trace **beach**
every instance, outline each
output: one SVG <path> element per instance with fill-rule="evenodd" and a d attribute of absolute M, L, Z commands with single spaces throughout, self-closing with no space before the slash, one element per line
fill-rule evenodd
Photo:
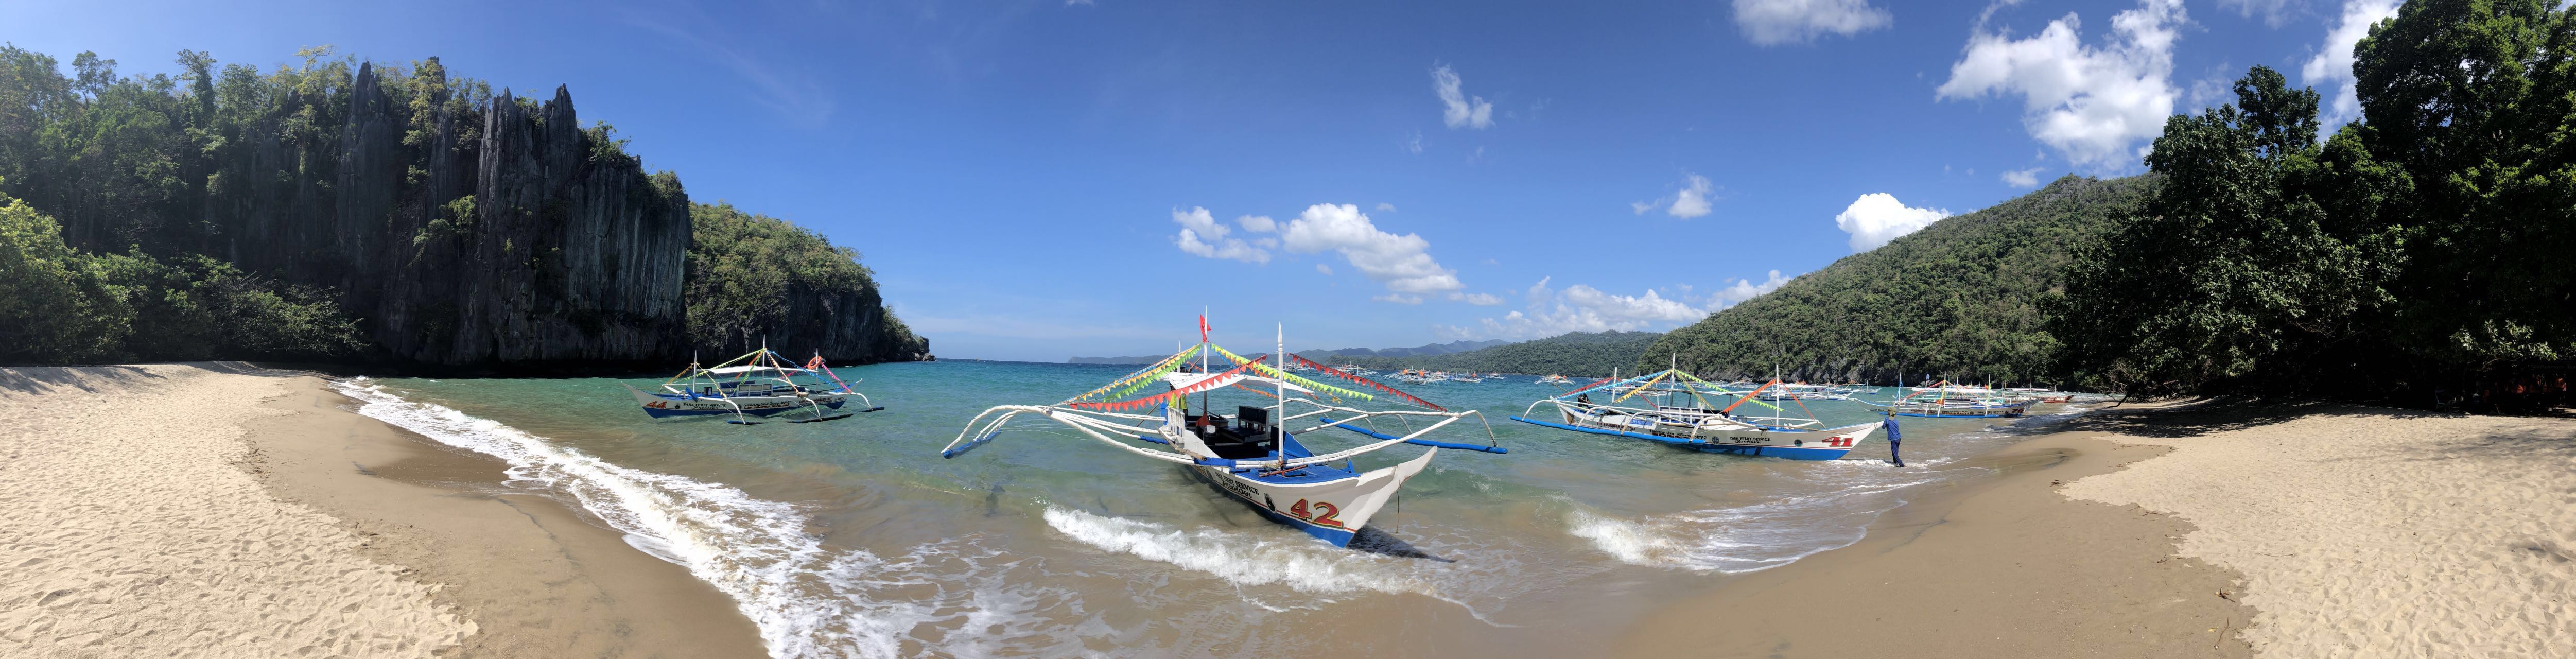
<path fill-rule="evenodd" d="M 447 409 L 391 403 L 389 388 L 228 363 L 1 369 L 0 539 L 0 656 L 686 657 L 944 655 L 1273 656 L 1284 629 L 1315 633 L 1336 650 L 1439 656 L 2094 656 L 2127 657 L 2567 656 L 2576 624 L 2576 420 L 2455 416 L 2331 406 L 2134 405 L 1951 440 L 1910 425 L 1908 456 L 1973 439 L 1991 447 L 1898 470 L 1874 459 L 1817 464 L 1701 456 L 1566 438 L 1567 457 L 1826 473 L 1891 502 L 1853 542 L 1832 540 L 1798 556 L 1709 559 L 1729 528 L 1684 526 L 1676 516 L 1583 507 L 1503 489 L 1521 543 L 1560 542 L 1543 551 L 1444 537 L 1462 527 L 1424 526 L 1450 506 L 1431 488 L 1393 530 L 1447 562 L 1322 550 L 1258 519 L 1208 526 L 1126 501 L 1077 502 L 1058 485 L 1021 484 L 886 502 L 913 485 L 827 486 L 839 472 L 728 465 L 697 477 L 749 488 L 687 506 L 847 500 L 870 504 L 838 510 L 807 502 L 775 519 L 820 540 L 793 579 L 856 573 L 873 581 L 816 585 L 822 600 L 759 587 L 762 564 L 723 573 L 740 559 L 672 543 L 690 530 L 640 523 L 649 507 L 548 493 L 715 485 L 627 470 L 575 478 L 569 470 L 596 456 L 562 448 L 550 462 L 471 451 L 353 412 L 364 403 L 428 431 L 533 436 Z M 1598 482 L 1585 501 L 1632 489 L 1730 486 L 1769 472 L 1644 472 L 1658 481 Z M 1209 574 L 1189 552 L 1242 553 L 1284 562 L 1278 575 Z M 704 463 L 623 437 L 586 445 L 624 462 Z M 1176 480 L 1120 486 L 1176 494 L 1183 511 L 1233 512 Z M 1221 611 L 1232 626 L 1162 627 L 1157 610 Z M 909 532 L 931 544 L 867 546 L 873 537 Z M 721 437 L 796 439 L 710 425 Z M 1470 479 L 1445 488 L 1473 493 L 1505 482 Z M 787 620 L 745 602 L 796 604 Z M 895 444 L 879 460 L 925 452 Z"/>
<path fill-rule="evenodd" d="M 314 376 L 223 362 L 89 367 L 0 369 L 0 419 L 10 430 L 0 434 L 0 551 L 0 655 L 35 657 L 201 656 L 214 657 L 638 656 L 703 657 L 763 655 L 755 630 L 722 595 L 674 566 L 626 546 L 619 534 L 550 499 L 508 492 L 499 460 L 447 449 L 343 408 L 351 403 Z"/>
<path fill-rule="evenodd" d="M 1628 656 L 1983 656 L 2296 657 L 2576 656 L 2576 476 L 2576 419 L 2485 417 L 2322 405 L 2272 407 L 2207 403 L 2154 405 L 2098 413 L 2042 436 L 1978 458 L 1999 476 L 1913 501 L 1881 518 L 1863 542 L 1736 583 L 1638 626 L 1621 651 Z M 1735 625 L 1690 624 L 1722 610 Z"/>

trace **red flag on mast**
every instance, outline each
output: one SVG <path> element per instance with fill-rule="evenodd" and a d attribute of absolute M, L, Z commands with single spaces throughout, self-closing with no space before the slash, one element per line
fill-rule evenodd
<path fill-rule="evenodd" d="M 1208 334 L 1210 329 L 1203 313 L 1198 319 L 1199 325 L 1202 335 L 1202 343 L 1208 342 Z"/>

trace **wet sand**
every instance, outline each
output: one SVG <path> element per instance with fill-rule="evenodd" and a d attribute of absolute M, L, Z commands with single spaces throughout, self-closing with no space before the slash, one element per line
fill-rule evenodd
<path fill-rule="evenodd" d="M 756 629 L 724 595 L 673 565 L 626 545 L 621 534 L 554 500 L 501 486 L 503 462 L 440 445 L 349 411 L 351 403 L 314 377 L 228 363 L 0 370 L 10 391 L 6 419 L 17 436 L 6 437 L 12 464 L 0 472 L 0 507 L 18 511 L 0 519 L 13 539 L 32 529 L 104 523 L 126 530 L 83 542 L 10 542 L 0 554 L 0 656 L 124 656 L 141 653 L 281 657 L 311 651 L 343 656 L 523 657 L 527 656 L 766 657 Z M 207 569 L 154 558 L 206 543 L 223 547 L 220 579 L 188 578 Z M 103 451 L 121 459 L 84 465 L 89 473 L 27 468 L 26 457 Z M 128 517 L 157 511 L 207 537 L 186 539 L 139 531 Z M 134 447 L 155 441 L 205 449 L 156 460 Z M 67 488 L 66 483 L 92 479 L 143 484 L 133 487 Z M 196 492 L 195 482 L 226 484 L 223 493 Z M 149 585 L 91 595 L 123 580 Z M 115 397 L 116 405 L 87 406 L 94 393 Z M 237 614 L 259 622 L 207 622 Z"/>
<path fill-rule="evenodd" d="M 2091 433 L 2055 433 L 1961 462 L 1999 469 L 2000 475 L 1931 492 L 1881 517 L 1861 542 L 1776 569 L 1744 575 L 1706 596 L 1674 606 L 1636 626 L 1616 654 L 1641 657 L 2003 657 L 2240 657 L 2249 649 L 2235 636 L 2254 611 L 2233 600 L 2237 574 L 2175 555 L 2176 540 L 2193 527 L 2176 519 L 2137 508 L 2068 500 L 2057 491 L 2062 484 L 2162 454 L 2157 448 L 2120 446 Z"/>
<path fill-rule="evenodd" d="M 2127 657 L 2576 656 L 2576 511 L 2576 419 L 2476 417 L 2329 405 L 2263 406 L 2200 401 L 2099 413 L 2054 432 L 1971 460 L 1999 469 L 1999 476 L 1960 483 L 1887 513 L 1858 544 L 1737 580 L 1638 623 L 1617 650 L 1626 656 L 1761 657 L 1917 656 L 1930 657 L 2054 656 Z"/>

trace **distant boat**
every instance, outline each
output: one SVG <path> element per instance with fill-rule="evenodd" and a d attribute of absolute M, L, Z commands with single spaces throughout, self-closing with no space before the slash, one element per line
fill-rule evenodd
<path fill-rule="evenodd" d="M 1887 409 L 1892 414 L 1900 416 L 1943 418 L 2008 418 L 2024 416 L 2036 399 L 2009 400 L 1993 394 L 1987 387 L 1971 387 L 1949 386 L 1945 380 L 1932 387 L 1908 387 L 1914 392 L 1888 403 L 1859 401 L 1866 405 Z M 1925 398 L 1926 393 L 1935 395 Z"/>
<path fill-rule="evenodd" d="M 851 388 L 856 382 L 841 382 L 818 354 L 801 367 L 789 365 L 779 354 L 765 347 L 710 368 L 700 368 L 696 362 L 660 385 L 662 392 L 648 392 L 623 384 L 650 417 L 731 415 L 730 424 L 758 425 L 747 417 L 788 415 L 790 421 L 800 423 L 835 420 L 884 409 Z M 828 412 L 842 409 L 850 397 L 858 397 L 864 409 L 836 414 Z M 794 418 L 794 413 L 804 413 L 807 418 Z"/>
<path fill-rule="evenodd" d="M 1142 457 L 1176 464 L 1222 493 L 1246 503 L 1263 516 L 1339 546 L 1346 546 L 1408 479 L 1425 469 L 1440 448 L 1506 453 L 1502 447 L 1432 441 L 1423 436 L 1480 412 L 1454 412 L 1382 384 L 1283 352 L 1271 363 L 1244 358 L 1204 340 L 1202 344 L 1094 390 L 1051 405 L 1001 405 L 977 415 L 940 454 L 951 458 L 993 441 L 1010 421 L 1024 414 L 1056 421 L 1090 438 Z M 1433 449 L 1395 465 L 1359 473 L 1346 468 L 1352 458 L 1402 444 L 1424 446 Z M 1371 442 L 1354 448 L 1318 454 L 1299 439 L 1333 426 L 1372 438 Z M 1236 406 L 1234 415 L 1216 415 L 1207 395 L 1231 388 L 1249 391 L 1272 404 Z M 1287 372 L 1290 363 L 1314 368 L 1318 378 L 1331 377 L 1358 387 L 1344 388 Z M 1351 405 L 1387 396 L 1415 409 L 1364 410 Z M 1194 355 L 1205 372 L 1214 356 L 1236 365 L 1217 373 L 1181 372 Z M 1401 436 L 1374 430 L 1371 425 L 1400 428 Z M 1160 390 L 1150 395 L 1113 401 L 1146 389 Z M 1195 413 L 1189 404 L 1192 395 L 1200 397 Z"/>
<path fill-rule="evenodd" d="M 1572 384 L 1570 379 L 1560 374 L 1552 374 L 1535 379 L 1535 383 L 1546 385 L 1568 385 Z"/>
<path fill-rule="evenodd" d="M 1547 427 L 1654 441 L 1706 451 L 1807 460 L 1837 460 L 1880 427 L 1876 422 L 1827 429 L 1815 418 L 1790 416 L 1787 409 L 1762 400 L 1759 394 L 1783 385 L 1776 379 L 1749 390 L 1731 390 L 1702 380 L 1675 368 L 1619 381 L 1615 375 L 1531 404 L 1516 421 Z M 1748 404 L 1756 406 L 1740 416 L 1735 410 Z M 1540 407 L 1550 408 L 1552 414 L 1537 413 Z M 1592 394 L 1602 394 L 1602 401 L 1591 400 Z M 1766 417 L 1759 412 L 1763 407 L 1772 413 Z"/>

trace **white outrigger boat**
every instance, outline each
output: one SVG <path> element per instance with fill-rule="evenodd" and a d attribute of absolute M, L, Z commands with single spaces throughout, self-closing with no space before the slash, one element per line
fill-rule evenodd
<path fill-rule="evenodd" d="M 1552 374 L 1535 379 L 1535 383 L 1545 385 L 1568 385 L 1572 384 L 1570 379 L 1560 374 Z"/>
<path fill-rule="evenodd" d="M 1026 414 L 1055 421 L 1093 439 L 1143 457 L 1173 463 L 1272 520 L 1345 547 L 1408 479 L 1424 470 L 1441 448 L 1508 453 L 1495 444 L 1477 445 L 1427 440 L 1422 437 L 1478 412 L 1453 412 L 1395 389 L 1282 351 L 1272 364 L 1239 356 L 1202 338 L 1200 345 L 1099 388 L 1052 405 L 1001 405 L 977 415 L 940 454 L 948 459 L 993 441 L 1008 423 Z M 1341 428 L 1373 439 L 1355 448 L 1318 453 L 1299 439 L 1323 428 Z M 1208 408 L 1207 393 L 1231 386 L 1270 398 L 1270 406 L 1238 406 L 1233 415 L 1220 415 Z M 1430 447 L 1422 455 L 1388 466 L 1359 473 L 1352 458 L 1403 444 Z M 1290 363 L 1314 368 L 1317 375 L 1347 381 L 1377 393 L 1334 386 L 1286 372 Z M 1383 394 L 1420 409 L 1363 410 L 1343 401 L 1371 401 Z M 1236 365 L 1222 372 L 1208 373 L 1212 355 Z M 1390 422 L 1403 428 L 1401 436 L 1370 427 Z M 1192 356 L 1198 357 L 1200 372 L 1182 372 Z M 1151 387 L 1160 393 L 1115 401 Z M 1189 408 L 1191 395 L 1199 395 L 1199 412 Z"/>
<path fill-rule="evenodd" d="M 2008 418 L 2024 416 L 2037 399 L 2008 400 L 1995 395 L 1987 387 L 1952 387 L 1945 380 L 1932 387 L 1909 387 L 1914 392 L 1888 403 L 1857 401 L 1867 405 L 1883 408 L 1893 415 L 1934 418 Z M 1929 398 L 1918 398 L 1927 393 L 1937 394 Z"/>
<path fill-rule="evenodd" d="M 804 423 L 835 420 L 883 409 L 852 388 L 856 381 L 842 382 L 818 354 L 801 367 L 789 365 L 779 354 L 765 347 L 711 368 L 701 368 L 695 360 L 679 374 L 660 384 L 661 392 L 647 392 L 625 384 L 645 413 L 654 418 L 678 416 L 731 415 L 730 424 L 749 425 L 762 424 L 747 417 L 807 412 L 807 418 L 788 417 L 791 422 Z M 831 413 L 842 409 L 855 396 L 862 407 L 849 412 Z"/>
<path fill-rule="evenodd" d="M 1793 417 L 1761 397 L 1766 390 L 1784 386 L 1776 379 L 1745 391 L 1729 390 L 1676 369 L 1620 380 L 1606 378 L 1537 402 L 1512 420 L 1559 429 L 1648 440 L 1706 451 L 1807 460 L 1832 460 L 1842 458 L 1881 426 L 1876 422 L 1829 428 L 1811 416 Z M 1736 408 L 1749 404 L 1772 410 L 1772 415 L 1735 414 Z M 1537 408 L 1550 405 L 1555 413 L 1543 419 Z M 1610 400 L 1598 404 L 1589 399 L 1594 392 Z"/>

